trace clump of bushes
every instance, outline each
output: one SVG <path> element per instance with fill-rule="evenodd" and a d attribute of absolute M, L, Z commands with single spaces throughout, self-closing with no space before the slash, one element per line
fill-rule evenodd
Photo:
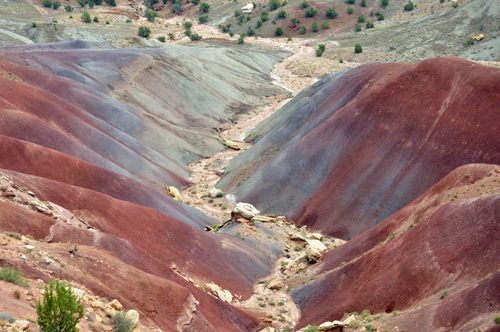
<path fill-rule="evenodd" d="M 125 312 L 118 312 L 114 317 L 114 321 L 113 323 L 115 331 L 116 332 L 131 332 L 135 326 L 133 320 L 127 316 Z"/>
<path fill-rule="evenodd" d="M 20 286 L 26 288 L 30 288 L 30 284 L 29 283 L 26 279 L 22 278 L 22 272 L 23 271 L 14 269 L 9 266 L 4 266 L 0 271 L 0 280 L 3 280 Z"/>

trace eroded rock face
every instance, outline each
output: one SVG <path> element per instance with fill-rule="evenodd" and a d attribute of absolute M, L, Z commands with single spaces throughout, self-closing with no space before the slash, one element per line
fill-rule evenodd
<path fill-rule="evenodd" d="M 344 323 L 336 320 L 332 322 L 325 322 L 318 326 L 318 331 L 330 331 L 338 327 L 340 327 L 344 326 Z"/>
<path fill-rule="evenodd" d="M 240 150 L 240 146 L 236 143 L 228 139 L 224 138 L 223 137 L 224 144 L 229 147 L 236 150 Z"/>
<path fill-rule="evenodd" d="M 276 221 L 276 219 L 272 217 L 265 216 L 259 215 L 255 215 L 251 220 L 255 222 L 273 223 L 277 222 Z"/>
<path fill-rule="evenodd" d="M 233 210 L 234 214 L 239 214 L 248 219 L 251 219 L 257 215 L 260 211 L 256 209 L 253 205 L 246 203 L 240 203 L 242 202 L 238 203 L 237 204 Z"/>
<path fill-rule="evenodd" d="M 284 284 L 282 280 L 278 279 L 270 282 L 267 286 L 269 289 L 273 289 L 276 290 L 281 288 L 284 287 Z"/>
<path fill-rule="evenodd" d="M 216 296 L 221 300 L 225 302 L 230 303 L 232 302 L 233 298 L 232 294 L 227 290 L 222 289 L 221 287 L 213 283 L 205 284 L 205 288 L 211 293 Z"/>
<path fill-rule="evenodd" d="M 169 195 L 170 196 L 174 199 L 180 202 L 183 202 L 183 199 L 181 194 L 179 190 L 173 186 L 168 186 L 164 187 L 166 188 L 165 194 Z"/>

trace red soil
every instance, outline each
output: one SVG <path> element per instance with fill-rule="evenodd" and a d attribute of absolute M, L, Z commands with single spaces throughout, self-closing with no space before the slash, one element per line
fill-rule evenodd
<path fill-rule="evenodd" d="M 346 239 L 351 239 L 374 226 L 409 203 L 457 167 L 471 163 L 500 163 L 500 137 L 498 133 L 500 94 L 497 88 L 500 84 L 500 70 L 453 58 L 438 58 L 424 61 L 414 65 L 397 63 L 393 64 L 372 64 L 359 66 L 327 85 L 313 97 L 316 111 L 308 118 L 302 119 L 301 107 L 311 107 L 310 102 L 297 105 L 289 120 L 302 123 L 284 137 L 278 138 L 288 122 L 275 126 L 272 131 L 258 143 L 275 156 L 237 189 L 239 200 L 248 202 L 269 213 L 286 214 L 299 225 L 307 225 L 326 234 Z M 261 156 L 266 161 L 265 150 Z M 276 147 L 282 147 L 277 154 Z"/>
<path fill-rule="evenodd" d="M 500 239 L 497 235 L 500 230 L 500 174 L 494 171 L 500 167 L 493 165 L 470 165 L 457 169 L 409 205 L 375 227 L 325 255 L 317 271 L 319 277 L 327 272 L 323 277 L 295 292 L 293 297 L 298 301 L 303 314 L 299 325 L 318 324 L 326 320 L 340 319 L 344 313 L 368 309 L 374 314 L 405 310 L 425 304 L 425 308 L 413 313 L 406 314 L 397 322 L 397 326 L 404 327 L 405 331 L 431 331 L 442 327 L 457 330 L 468 324 L 470 331 L 474 322 L 488 319 L 500 311 L 500 271 L 500 262 L 497 258 Z M 450 203 L 450 193 L 458 192 L 465 196 L 468 188 L 478 196 L 475 186 L 485 188 L 495 187 L 491 194 L 477 198 L 461 198 Z M 450 296 L 443 301 L 438 300 L 443 290 L 449 290 Z M 397 234 L 393 240 L 387 240 L 391 233 Z M 341 262 L 347 262 L 345 266 L 339 268 Z M 491 272 L 493 276 L 485 278 Z"/>

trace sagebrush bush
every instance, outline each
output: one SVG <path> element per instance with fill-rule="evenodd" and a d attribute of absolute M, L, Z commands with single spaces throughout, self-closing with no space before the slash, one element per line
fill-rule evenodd
<path fill-rule="evenodd" d="M 118 312 L 114 317 L 114 323 L 113 321 L 114 328 L 116 332 L 131 332 L 135 326 L 134 323 L 131 318 L 127 317 L 125 312 Z"/>
<path fill-rule="evenodd" d="M 12 323 L 16 321 L 17 320 L 14 316 L 9 313 L 4 312 L 0 312 L 0 321 L 3 320 L 9 322 L 7 323 Z"/>
<path fill-rule="evenodd" d="M 14 269 L 9 266 L 4 266 L 0 271 L 0 280 L 3 280 L 7 282 L 13 283 L 22 287 L 26 288 L 30 288 L 30 284 L 29 283 L 26 279 L 22 278 L 22 272 L 23 271 Z"/>

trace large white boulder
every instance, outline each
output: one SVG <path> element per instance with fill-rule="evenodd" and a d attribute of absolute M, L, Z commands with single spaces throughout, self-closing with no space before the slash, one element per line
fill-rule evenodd
<path fill-rule="evenodd" d="M 233 210 L 234 213 L 239 214 L 248 219 L 250 219 L 260 213 L 260 211 L 258 210 L 252 205 L 248 203 L 240 203 L 242 202 L 238 203 L 237 204 Z"/>

